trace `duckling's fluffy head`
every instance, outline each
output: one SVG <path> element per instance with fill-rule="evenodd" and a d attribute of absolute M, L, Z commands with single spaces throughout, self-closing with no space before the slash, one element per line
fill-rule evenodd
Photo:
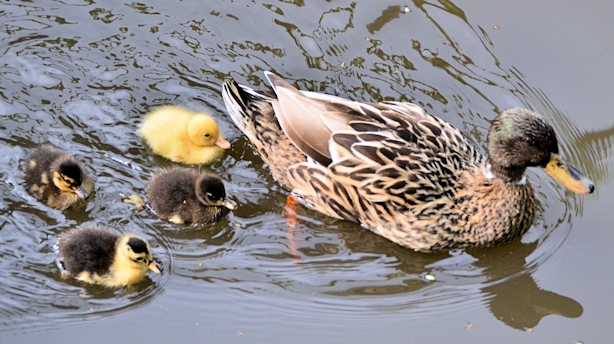
<path fill-rule="evenodd" d="M 82 186 L 84 173 L 80 164 L 72 159 L 65 159 L 57 162 L 57 165 L 52 167 L 53 171 L 53 182 L 58 189 L 66 192 L 75 193 L 80 199 L 89 200 L 89 195 Z"/>
<path fill-rule="evenodd" d="M 234 202 L 226 199 L 226 194 L 224 185 L 221 179 L 214 175 L 203 175 L 196 181 L 196 195 L 200 202 L 209 206 L 224 206 L 230 209 L 234 209 L 236 205 L 233 206 Z"/>
<path fill-rule="evenodd" d="M 491 162 L 503 168 L 523 168 L 531 166 L 545 167 L 551 159 L 551 154 L 558 154 L 558 145 L 556 135 L 553 128 L 538 114 L 529 110 L 520 108 L 513 108 L 505 111 L 495 118 L 488 135 L 488 150 Z"/>
<path fill-rule="evenodd" d="M 190 120 L 188 126 L 188 134 L 191 141 L 200 146 L 212 146 L 218 144 L 218 140 L 221 136 L 217 123 L 212 117 L 204 113 L 196 113 Z"/>
<path fill-rule="evenodd" d="M 159 264 L 153 260 L 153 256 L 149 244 L 141 238 L 131 234 L 124 234 L 118 241 L 116 245 L 117 257 L 121 262 L 125 266 L 140 270 L 145 270 L 149 269 L 156 273 L 160 274 L 163 270 L 160 264 Z"/>

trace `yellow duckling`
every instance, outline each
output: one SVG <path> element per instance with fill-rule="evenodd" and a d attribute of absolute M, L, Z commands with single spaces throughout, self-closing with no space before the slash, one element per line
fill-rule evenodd
<path fill-rule="evenodd" d="M 182 168 L 171 168 L 156 173 L 152 178 L 147 188 L 147 194 L 148 202 L 153 211 L 161 218 L 177 224 L 206 224 L 215 222 L 237 207 L 235 202 L 227 198 L 224 185 L 220 178 L 212 174 L 199 173 L 190 169 Z"/>
<path fill-rule="evenodd" d="M 101 284 L 106 286 L 115 287 L 137 283 L 143 280 L 148 270 L 160 274 L 163 270 L 160 264 L 154 261 L 149 244 L 143 239 L 135 235 L 127 233 L 122 235 L 103 226 L 90 225 L 79 228 L 74 228 L 60 235 L 57 246 L 59 257 L 58 262 L 64 276 L 70 275 L 79 280 L 94 284 Z"/>
<path fill-rule="evenodd" d="M 94 188 L 94 184 L 92 180 L 88 178 L 83 167 L 80 162 L 73 157 L 62 150 L 50 145 L 44 145 L 36 149 L 27 157 L 27 164 L 26 168 L 25 179 L 28 191 L 40 201 L 44 202 L 49 206 L 61 210 L 65 210 L 80 201 L 88 201 Z"/>
<path fill-rule="evenodd" d="M 222 155 L 224 149 L 229 149 L 231 145 L 221 134 L 215 120 L 208 114 L 201 112 L 193 112 L 178 106 L 167 105 L 157 108 L 146 115 L 139 131 L 154 152 L 175 162 L 187 164 L 205 164 Z"/>

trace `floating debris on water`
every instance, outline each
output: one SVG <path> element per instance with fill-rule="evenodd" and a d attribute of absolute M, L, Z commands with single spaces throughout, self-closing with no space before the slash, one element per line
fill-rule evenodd
<path fill-rule="evenodd" d="M 133 194 L 131 194 L 131 195 L 125 198 L 123 198 L 123 202 L 135 205 L 139 211 L 143 209 L 145 207 L 145 203 L 142 198 L 137 195 Z M 120 197 L 125 197 L 125 195 L 120 193 Z"/>

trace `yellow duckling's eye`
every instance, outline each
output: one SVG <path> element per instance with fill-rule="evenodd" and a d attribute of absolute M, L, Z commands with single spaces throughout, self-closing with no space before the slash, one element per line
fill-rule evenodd
<path fill-rule="evenodd" d="M 136 257 L 136 261 L 140 261 L 139 262 L 143 260 L 143 258 L 142 257 L 138 257 L 137 259 Z"/>
<path fill-rule="evenodd" d="M 204 137 L 208 137 L 206 138 L 210 137 L 210 134 L 206 133 L 205 135 L 204 133 Z"/>

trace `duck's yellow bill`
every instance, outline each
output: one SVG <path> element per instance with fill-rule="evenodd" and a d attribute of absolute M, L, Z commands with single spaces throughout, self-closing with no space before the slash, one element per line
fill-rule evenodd
<path fill-rule="evenodd" d="M 161 265 L 155 261 L 152 261 L 148 266 L 149 269 L 154 272 L 158 274 L 161 274 L 163 271 L 163 269 Z"/>
<path fill-rule="evenodd" d="M 550 160 L 544 169 L 547 173 L 570 190 L 576 193 L 583 194 L 588 194 L 594 192 L 594 184 L 587 178 L 574 168 L 566 163 L 561 157 L 556 154 L 552 153 Z"/>

